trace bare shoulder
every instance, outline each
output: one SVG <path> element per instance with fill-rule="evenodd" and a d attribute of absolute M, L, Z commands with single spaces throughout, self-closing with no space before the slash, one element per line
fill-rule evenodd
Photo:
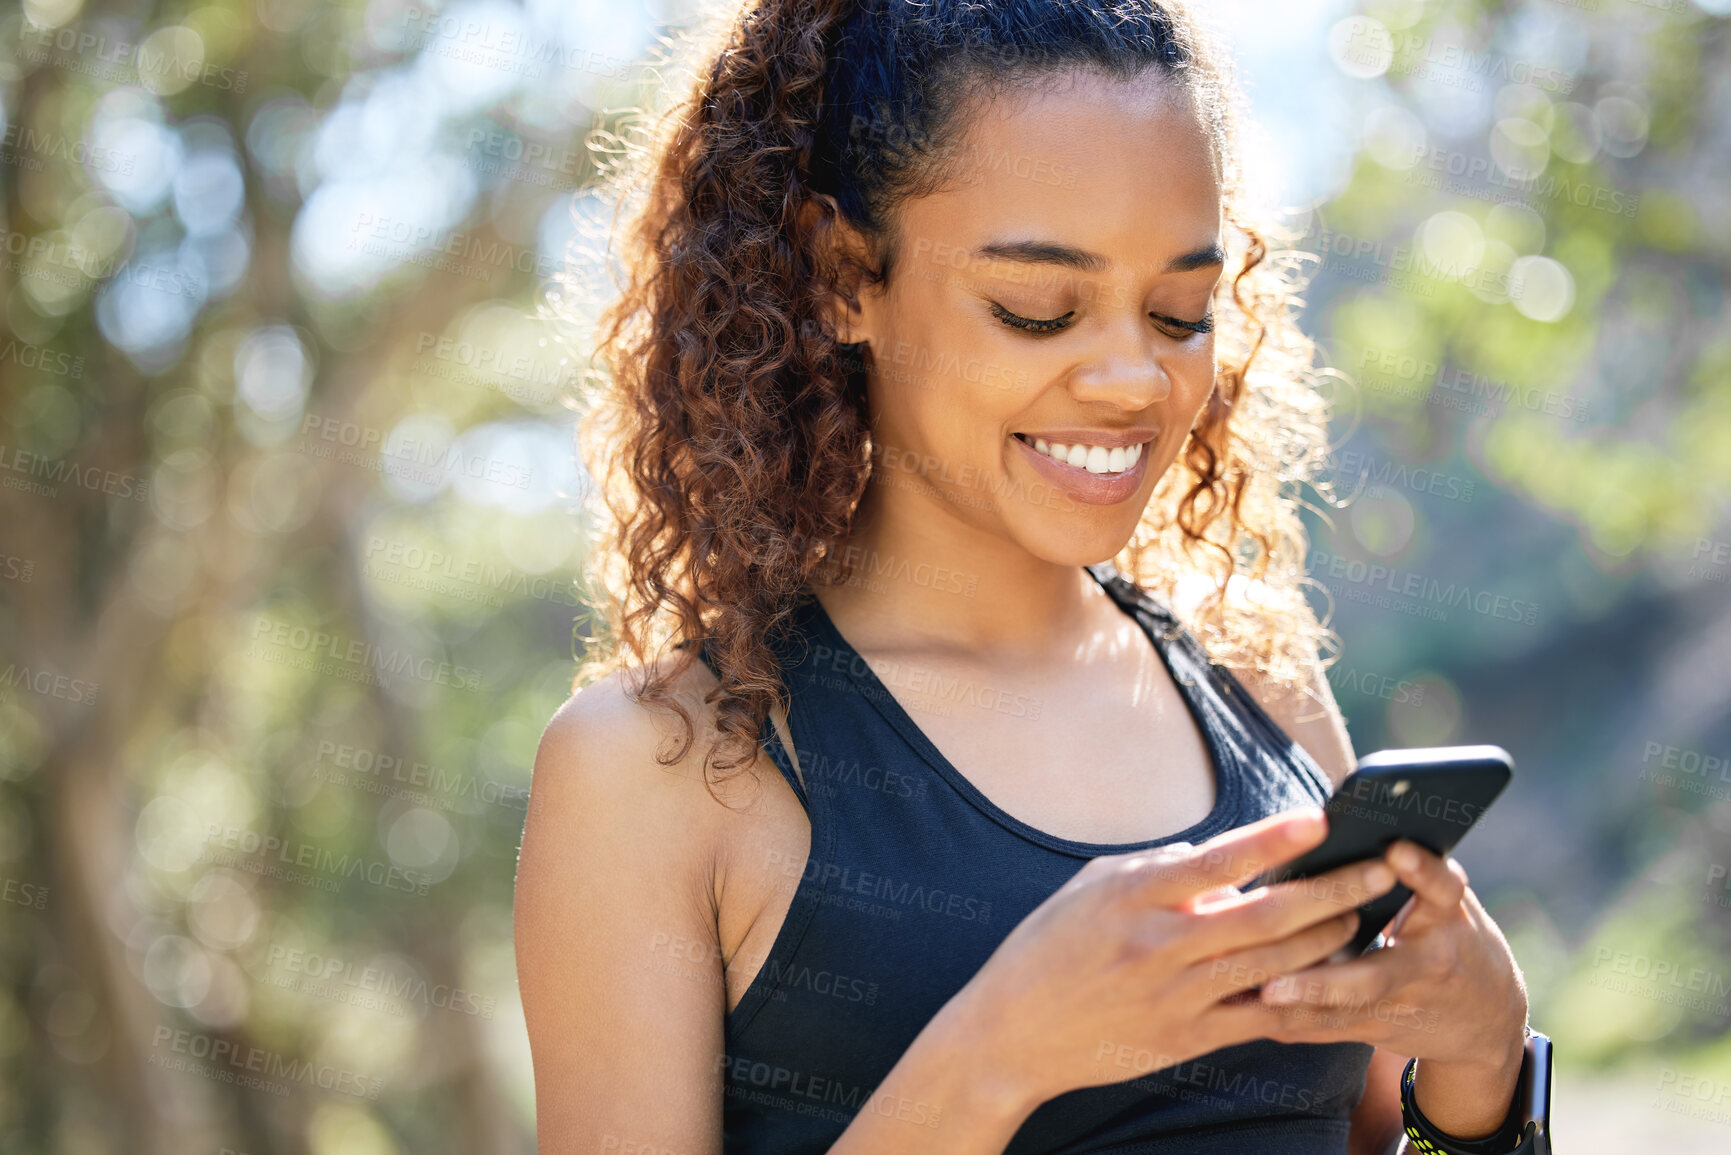
<path fill-rule="evenodd" d="M 557 710 L 543 732 L 534 762 L 516 880 L 516 911 L 520 943 L 550 930 L 545 916 L 563 914 L 573 886 L 640 887 L 664 904 L 675 896 L 695 913 L 706 906 L 720 807 L 705 788 L 701 769 L 708 740 L 699 679 L 689 670 L 670 687 L 693 720 L 693 741 L 684 756 L 665 765 L 660 759 L 677 748 L 679 718 L 635 699 L 627 686 L 638 670 L 618 670 L 577 691 Z"/>
<path fill-rule="evenodd" d="M 631 691 L 644 672 L 636 667 L 615 671 L 576 692 L 556 711 L 542 735 L 532 774 L 524 853 L 529 853 L 537 826 L 572 832 L 604 814 L 609 829 L 666 835 L 693 858 L 702 857 L 704 835 L 715 833 L 727 812 L 705 785 L 702 765 L 714 735 L 713 710 L 702 698 L 715 682 L 714 674 L 696 662 L 673 680 L 669 691 L 691 718 L 691 743 L 679 758 L 667 762 L 684 738 L 682 722 L 669 710 L 638 701 Z M 658 858 L 663 870 L 670 866 L 667 843 L 663 843 Z"/>
<path fill-rule="evenodd" d="M 1282 685 L 1255 669 L 1238 666 L 1230 667 L 1232 674 L 1270 718 L 1322 768 L 1334 786 L 1338 786 L 1356 765 L 1356 759 L 1343 717 L 1319 662 L 1308 665 L 1307 675 L 1299 685 L 1290 687 Z"/>
<path fill-rule="evenodd" d="M 631 690 L 644 674 L 638 667 L 617 670 L 575 692 L 554 714 L 542 735 L 532 787 L 541 786 L 543 769 L 557 780 L 572 775 L 595 779 L 585 785 L 602 790 L 676 789 L 663 780 L 698 780 L 713 712 L 701 700 L 715 678 L 701 663 L 694 663 L 670 684 L 671 695 L 688 713 L 693 723 L 693 744 L 678 761 L 662 764 L 659 758 L 675 749 L 682 725 L 670 711 L 636 700 Z"/>
<path fill-rule="evenodd" d="M 693 741 L 681 757 L 663 765 L 682 737 L 678 718 L 631 697 L 628 669 L 587 685 L 562 705 L 546 728 L 536 757 L 514 891 L 516 966 L 535 1070 L 538 1144 L 543 1151 L 597 1150 L 608 1135 L 628 1138 L 633 1146 L 713 1155 L 719 1148 L 721 1099 L 714 1058 L 723 1050 L 724 985 L 716 912 L 715 862 L 732 812 L 711 795 L 701 772 L 714 727 L 702 701 L 708 669 L 694 664 L 671 688 L 694 722 Z"/>

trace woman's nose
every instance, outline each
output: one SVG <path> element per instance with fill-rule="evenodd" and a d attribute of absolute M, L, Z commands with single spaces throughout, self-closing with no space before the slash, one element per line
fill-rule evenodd
<path fill-rule="evenodd" d="M 1145 351 L 1132 353 L 1116 352 L 1098 357 L 1076 370 L 1071 379 L 1071 391 L 1077 400 L 1107 402 L 1126 409 L 1141 409 L 1170 397 L 1172 389 L 1170 377 L 1159 360 Z"/>

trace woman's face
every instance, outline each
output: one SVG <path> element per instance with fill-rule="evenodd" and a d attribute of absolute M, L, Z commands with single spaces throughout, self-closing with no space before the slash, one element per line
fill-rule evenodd
<path fill-rule="evenodd" d="M 1132 534 L 1161 472 L 1174 460 L 1212 387 L 1215 368 L 1210 299 L 1223 270 L 1220 187 L 1204 131 L 1184 95 L 1155 71 L 1125 82 L 1080 69 L 981 103 L 958 135 L 952 179 L 939 192 L 902 202 L 893 223 L 897 255 L 887 285 L 863 293 L 842 337 L 869 342 L 873 357 L 869 393 L 874 444 L 874 502 L 906 507 L 940 492 L 949 514 L 1055 564 L 1089 564 L 1114 556 Z M 1050 456 L 1066 445 L 1064 464 Z"/>

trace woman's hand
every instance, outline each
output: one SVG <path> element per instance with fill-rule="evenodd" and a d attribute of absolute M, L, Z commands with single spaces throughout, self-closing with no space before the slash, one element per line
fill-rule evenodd
<path fill-rule="evenodd" d="M 1355 907 L 1394 888 L 1395 874 L 1377 859 L 1312 877 L 1240 893 L 1237 886 L 1319 844 L 1327 827 L 1318 808 L 1278 814 L 1195 846 L 1184 844 L 1094 859 L 1020 923 L 939 1016 L 954 1033 L 997 1057 L 991 1078 L 1005 1112 L 1030 1111 L 1048 1098 L 1079 1087 L 1120 1082 L 1238 1043 L 1272 1035 L 1284 1023 L 1283 1013 L 1256 1001 L 1254 990 L 1273 975 L 1305 969 L 1349 942 L 1358 922 Z"/>
<path fill-rule="evenodd" d="M 1494 1133 L 1506 1115 L 1520 1069 L 1528 1007 L 1525 983 L 1504 937 L 1468 885 L 1466 872 L 1454 859 L 1441 857 L 1408 840 L 1392 844 L 1385 859 L 1414 895 L 1388 928 L 1388 946 L 1347 962 L 1321 964 L 1288 974 L 1264 987 L 1261 1001 L 1280 1010 L 1285 1022 L 1271 1037 L 1289 1043 L 1368 1042 L 1420 1060 L 1414 1093 L 1420 1110 L 1439 1128 L 1464 1140 Z"/>

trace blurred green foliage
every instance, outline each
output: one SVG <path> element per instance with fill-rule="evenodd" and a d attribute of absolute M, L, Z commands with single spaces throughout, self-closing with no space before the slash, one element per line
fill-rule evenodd
<path fill-rule="evenodd" d="M 1536 626 L 1413 597 L 1312 568 L 1347 646 L 1334 678 L 1358 748 L 1495 740 L 1517 754 L 1517 787 L 1461 852 L 1528 971 L 1535 1025 L 1557 1039 L 1560 1065 L 1624 1068 L 1657 1110 L 1690 1114 L 1674 1095 L 1676 1070 L 1703 1081 L 1731 1078 L 1731 972 L 1723 863 L 1731 860 L 1731 785 L 1722 755 L 1731 744 L 1727 514 L 1731 475 L 1731 195 L 1731 42 L 1722 5 L 1616 2 L 1499 4 L 1389 0 L 1336 27 L 1335 54 L 1380 84 L 1349 184 L 1316 211 L 1307 240 L 1322 264 L 1311 293 L 1314 326 L 1352 386 L 1343 389 L 1339 483 L 1361 501 L 1313 522 L 1319 554 L 1522 598 L 1537 606 Z"/>
<path fill-rule="evenodd" d="M 570 393 L 585 352 L 537 312 L 576 221 L 596 219 L 587 135 L 651 92 L 650 43 L 692 16 L 682 4 L 240 0 L 168 3 L 33 0 L 0 13 L 0 321 L 0 1150 L 24 1152 L 401 1152 L 530 1150 L 533 1091 L 511 957 L 510 891 L 529 770 L 540 729 L 570 688 L 584 478 L 570 459 Z M 1332 675 L 1359 748 L 1498 740 L 1518 754 L 1522 785 L 1467 855 L 1533 981 L 1535 1022 L 1558 1039 L 1564 1064 L 1615 1064 L 1661 1054 L 1699 1074 L 1731 1075 L 1723 996 L 1678 1006 L 1661 985 L 1607 986 L 1622 954 L 1723 977 L 1728 916 L 1710 867 L 1731 861 L 1730 795 L 1652 779 L 1652 749 L 1728 750 L 1726 496 L 1731 476 L 1731 54 L 1725 18 L 1696 3 L 1368 0 L 1337 29 L 1339 59 L 1376 96 L 1349 184 L 1310 215 L 1311 325 L 1341 370 L 1339 482 L 1360 499 L 1315 523 L 1317 571 L 1347 647 Z M 1404 609 L 1376 604 L 1353 562 L 1537 607 L 1533 622 L 1434 599 Z"/>

